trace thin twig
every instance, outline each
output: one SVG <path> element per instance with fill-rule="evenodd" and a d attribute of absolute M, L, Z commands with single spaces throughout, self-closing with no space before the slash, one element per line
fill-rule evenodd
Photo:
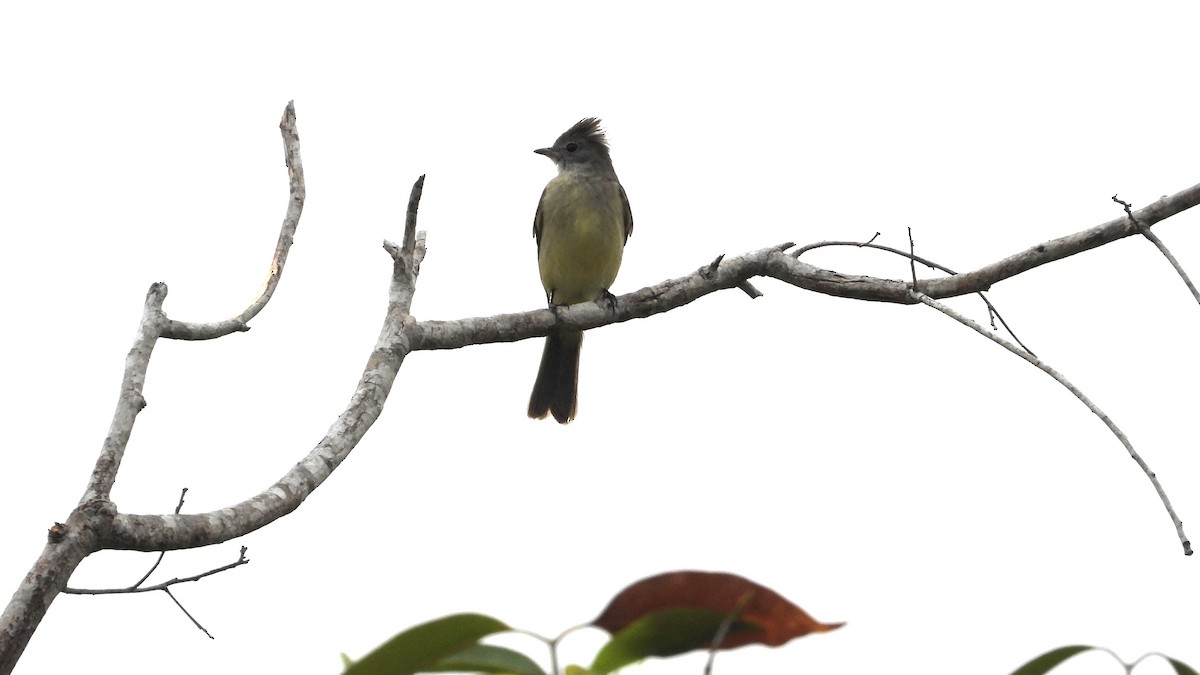
<path fill-rule="evenodd" d="M 163 589 L 164 591 L 186 616 L 192 621 L 195 626 L 211 639 L 216 639 L 186 610 L 183 606 L 168 589 Z"/>
<path fill-rule="evenodd" d="M 880 244 L 873 243 L 880 235 L 877 231 L 871 239 L 865 242 L 830 240 L 817 242 L 803 246 L 789 254 L 797 258 L 803 253 L 820 248 L 831 247 L 848 247 L 867 248 L 885 251 L 911 259 L 932 269 L 936 269 L 953 275 L 958 273 L 938 263 L 906 251 Z"/>
<path fill-rule="evenodd" d="M 1131 204 L 1119 199 L 1115 194 L 1111 200 L 1122 205 L 1129 219 L 1142 235 L 1154 244 L 1176 271 L 1192 294 L 1195 300 L 1200 304 L 1200 292 L 1191 280 L 1189 276 L 1161 239 L 1149 228 L 1144 226 L 1133 214 Z"/>
<path fill-rule="evenodd" d="M 830 241 L 819 242 L 805 246 L 792 253 L 797 258 L 801 253 L 818 248 L 836 246 L 847 246 L 876 249 L 904 257 L 933 269 L 941 271 L 953 276 L 959 273 L 944 265 L 917 255 L 912 251 L 907 252 L 888 246 L 873 243 L 881 234 L 877 231 L 867 242 Z M 999 320 L 1002 327 L 1017 343 L 1021 347 L 1031 354 L 1037 355 L 1024 344 L 1007 323 L 997 309 L 983 291 L 976 293 L 985 304 L 989 312 L 989 320 L 995 330 L 995 320 Z M 914 279 L 914 289 L 916 288 Z"/>
<path fill-rule="evenodd" d="M 995 284 L 1040 266 L 1105 245 L 1122 238 L 1139 234 L 1125 215 L 1090 228 L 1041 243 L 974 270 L 947 278 L 922 280 L 921 291 L 933 298 L 946 298 L 987 290 Z M 796 284 L 814 291 L 842 297 L 897 303 L 916 303 L 908 293 L 907 283 L 901 284 L 894 281 L 841 275 L 837 284 L 813 283 L 821 271 L 804 269 L 805 282 Z M 1150 227 L 1174 215 L 1200 204 L 1200 183 L 1172 195 L 1165 196 L 1133 213 L 1143 227 Z M 868 292 L 862 287 L 869 283 L 873 288 Z M 852 283 L 843 283 L 848 278 Z"/>
<path fill-rule="evenodd" d="M 1193 555 L 1190 542 L 1183 530 L 1181 522 L 1156 476 L 1132 445 L 1127 437 L 1108 416 L 1100 409 L 1080 390 L 1062 375 L 1037 357 L 1011 343 L 943 304 L 921 293 L 913 292 L 916 300 L 941 312 L 1000 345 L 1043 371 L 1065 387 L 1092 411 L 1109 429 L 1123 445 L 1151 482 L 1159 496 L 1171 519 L 1183 547 L 1185 555 Z"/>
<path fill-rule="evenodd" d="M 181 490 L 180 498 L 174 511 L 176 514 L 180 513 L 185 500 L 186 494 L 189 488 L 185 487 Z"/>
<path fill-rule="evenodd" d="M 78 589 L 69 587 L 64 589 L 63 593 L 88 595 L 130 594 L 166 590 L 171 586 L 182 583 L 194 582 L 206 577 L 214 575 L 250 563 L 249 559 L 244 556 L 248 548 L 242 545 L 238 558 L 235 562 L 195 575 L 183 578 L 175 578 L 155 585 L 143 587 L 134 586 L 126 588 L 104 589 Z"/>
<path fill-rule="evenodd" d="M 910 270 L 912 279 L 912 287 L 914 291 L 918 291 L 918 282 L 915 267 L 915 247 L 911 227 L 907 227 L 907 231 L 910 248 L 909 253 Z"/>
<path fill-rule="evenodd" d="M 999 312 L 984 293 L 981 292 L 978 294 L 988 307 L 989 313 L 989 318 L 994 317 L 995 320 L 999 320 L 1001 325 L 1004 329 L 1016 342 L 1019 346 L 1031 355 L 1035 356 L 1037 355 L 1023 343 L 1007 323 Z M 995 330 L 995 324 L 993 320 L 992 325 Z"/>
<path fill-rule="evenodd" d="M 155 562 L 149 570 L 136 582 L 128 588 L 137 588 L 149 578 L 157 568 L 165 557 L 166 551 L 160 551 Z M 188 488 L 184 487 L 181 492 L 178 503 L 175 509 L 174 513 L 179 514 L 183 505 Z"/>

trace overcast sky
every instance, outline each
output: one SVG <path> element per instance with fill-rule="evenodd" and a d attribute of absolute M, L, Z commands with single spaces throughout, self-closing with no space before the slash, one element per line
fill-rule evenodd
<path fill-rule="evenodd" d="M 201 343 L 159 342 L 149 369 L 146 399 L 112 497 L 125 513 L 169 512 L 186 485 L 188 513 L 229 506 L 273 483 L 314 446 L 350 398 L 382 322 L 391 263 L 380 242 L 400 237 L 411 182 L 428 175 L 419 221 L 429 240 L 413 312 L 421 320 L 485 316 L 543 306 L 530 223 L 553 164 L 534 153 L 583 116 L 602 117 L 636 222 L 615 294 L 685 275 L 713 259 L 788 241 L 867 240 L 905 247 L 911 226 L 919 253 L 963 272 L 1121 215 L 1112 194 L 1140 206 L 1200 182 L 1195 3 L 911 3 L 691 4 L 686 10 L 636 3 L 322 4 L 7 4 L 0 12 L 0 280 L 4 309 L 0 412 L 7 439 L 0 479 L 0 596 L 7 599 L 43 547 L 46 529 L 75 507 L 105 436 L 148 285 L 166 281 L 168 316 L 200 322 L 238 314 L 263 282 L 288 197 L 278 122 L 287 101 L 295 100 L 309 198 L 280 288 L 250 332 Z M 455 611 L 479 611 L 547 636 L 594 617 L 617 590 L 640 577 L 678 568 L 732 571 L 768 585 L 841 630 L 774 649 L 747 648 L 719 657 L 716 673 L 1007 673 L 1044 650 L 1074 642 L 1109 646 L 1128 659 L 1156 649 L 1200 666 L 1198 557 L 1186 558 L 1153 487 L 1098 418 L 1044 374 L 933 310 L 830 298 L 764 279 L 762 299 L 724 291 L 667 314 L 589 332 L 583 350 L 578 420 L 565 427 L 524 417 L 542 340 L 410 355 L 379 421 L 345 463 L 298 511 L 258 532 L 213 548 L 168 554 L 156 579 L 185 576 L 233 561 L 244 544 L 253 563 L 175 591 L 214 637 L 207 640 L 163 594 L 56 599 L 17 672 L 338 673 L 340 651 L 358 657 L 402 628 Z M 1200 418 L 1194 409 L 1200 310 L 1150 243 L 1133 237 L 999 283 L 990 295 L 1023 342 L 1074 381 L 1123 428 L 1161 480 L 1193 538 L 1200 536 Z M 127 586 L 153 563 L 151 554 L 102 553 L 83 562 L 72 586 Z M 875 251 L 817 250 L 806 261 L 844 273 L 907 278 L 907 262 Z M 1193 274 L 1200 274 L 1200 212 L 1187 212 L 1154 228 Z M 703 656 L 630 667 L 628 673 L 700 673 Z M 587 663 L 602 637 L 586 632 L 566 641 L 564 662 Z M 1061 673 L 1120 673 L 1095 655 Z M 982 302 L 966 297 L 950 304 L 986 323 Z"/>

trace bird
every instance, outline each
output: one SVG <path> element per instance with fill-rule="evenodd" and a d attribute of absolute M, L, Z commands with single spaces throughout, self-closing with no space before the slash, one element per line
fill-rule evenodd
<path fill-rule="evenodd" d="M 616 277 L 622 261 L 624 246 L 633 229 L 633 219 L 628 198 L 613 168 L 608 141 L 599 119 L 591 117 L 582 119 L 558 137 L 551 147 L 533 150 L 555 162 L 558 173 L 544 188 L 534 217 L 533 234 L 536 241 L 540 277 L 551 309 L 574 304 L 613 298 L 609 290 Z M 575 330 L 555 329 L 546 338 L 537 376 L 529 401 L 528 417 L 543 420 L 548 414 L 561 424 L 568 424 L 576 416 L 579 361 L 583 333 Z"/>

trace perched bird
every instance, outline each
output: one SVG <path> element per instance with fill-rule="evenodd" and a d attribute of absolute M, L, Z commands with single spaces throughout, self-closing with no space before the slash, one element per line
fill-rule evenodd
<path fill-rule="evenodd" d="M 558 173 L 545 187 L 537 208 L 533 228 L 537 244 L 540 276 L 551 308 L 612 297 L 608 290 L 615 279 L 621 264 L 624 245 L 634 228 L 629 202 L 612 165 L 607 140 L 597 118 L 585 118 L 558 137 L 552 147 L 534 150 L 556 162 Z M 538 373 L 530 399 L 528 413 L 530 418 L 543 419 L 548 413 L 564 425 L 575 417 L 580 349 L 583 335 L 578 331 L 557 330 L 547 336 Z"/>

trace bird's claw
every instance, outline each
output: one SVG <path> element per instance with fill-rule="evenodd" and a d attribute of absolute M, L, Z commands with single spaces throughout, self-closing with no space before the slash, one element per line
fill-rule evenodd
<path fill-rule="evenodd" d="M 601 297 L 599 301 L 606 305 L 611 313 L 616 313 L 617 297 L 606 288 L 602 293 Z"/>

